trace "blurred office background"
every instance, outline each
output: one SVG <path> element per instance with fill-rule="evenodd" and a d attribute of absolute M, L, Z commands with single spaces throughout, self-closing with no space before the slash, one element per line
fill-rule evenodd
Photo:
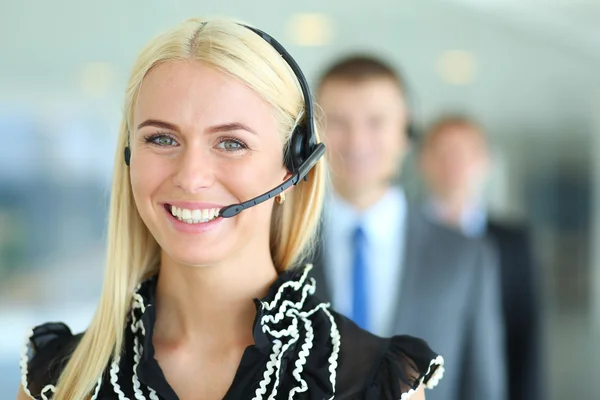
<path fill-rule="evenodd" d="M 286 45 L 312 81 L 333 57 L 355 50 L 368 50 L 398 63 L 409 81 L 416 120 L 422 124 L 446 110 L 467 111 L 485 124 L 491 136 L 497 162 L 489 198 L 490 211 L 505 218 L 528 221 L 533 229 L 544 297 L 544 359 L 548 399 L 600 399 L 600 308 L 600 47 L 600 2 L 596 0 L 415 0 L 252 1 L 240 0 L 108 0 L 103 2 L 4 0 L 0 3 L 0 237 L 0 398 L 14 398 L 19 380 L 18 362 L 23 336 L 29 326 L 51 320 L 63 320 L 76 331 L 83 330 L 91 317 L 101 287 L 106 213 L 116 134 L 121 116 L 121 102 L 130 65 L 141 46 L 152 36 L 168 26 L 190 16 L 229 15 L 262 27 Z M 418 197 L 420 185 L 409 162 L 404 173 L 407 190 Z"/>

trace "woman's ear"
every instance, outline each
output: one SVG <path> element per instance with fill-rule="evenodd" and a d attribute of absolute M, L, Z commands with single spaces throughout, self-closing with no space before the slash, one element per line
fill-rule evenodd
<path fill-rule="evenodd" d="M 283 182 L 291 178 L 294 174 L 288 170 L 286 168 L 286 172 L 285 175 L 282 180 L 282 182 Z M 291 185 L 291 186 L 284 190 L 283 193 L 285 196 L 285 193 L 289 193 L 294 189 L 295 185 Z"/>
<path fill-rule="evenodd" d="M 282 182 L 283 182 L 289 179 L 293 176 L 293 173 L 287 170 L 286 169 L 286 173 L 282 180 Z M 285 192 L 286 192 L 292 189 L 294 186 L 292 185 L 291 187 L 285 190 Z"/>

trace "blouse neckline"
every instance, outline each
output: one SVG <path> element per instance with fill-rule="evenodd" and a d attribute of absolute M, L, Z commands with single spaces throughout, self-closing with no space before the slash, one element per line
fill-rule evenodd
<path fill-rule="evenodd" d="M 271 286 L 263 298 L 253 300 L 257 310 L 252 329 L 254 343 L 246 348 L 231 385 L 224 399 L 228 400 L 236 398 L 241 388 L 237 384 L 245 372 L 244 368 L 251 361 L 264 360 L 264 367 L 260 374 L 254 393 L 253 399 L 260 400 L 273 394 L 281 383 L 281 377 L 292 377 L 290 394 L 308 391 L 308 387 L 303 375 L 307 374 L 314 378 L 321 376 L 324 369 L 328 370 L 327 381 L 318 386 L 323 388 L 322 398 L 332 398 L 335 393 L 336 371 L 341 341 L 340 334 L 328 303 L 320 303 L 314 296 L 316 285 L 314 278 L 308 276 L 313 266 L 309 264 L 302 268 L 295 268 L 284 271 Z M 157 394 L 166 399 L 177 399 L 177 395 L 167 382 L 161 369 L 154 357 L 154 348 L 152 342 L 152 335 L 156 318 L 155 298 L 158 275 L 154 275 L 140 284 L 133 295 L 128 327 L 133 336 L 133 384 L 136 400 L 146 399 L 142 385 L 147 387 L 150 399 L 155 399 Z M 316 336 L 329 336 L 317 338 L 320 344 L 327 343 L 329 357 L 323 358 L 327 365 L 317 362 L 315 356 L 307 363 Z M 119 394 L 118 381 L 120 359 L 114 361 L 110 367 L 111 381 L 120 400 L 125 400 L 126 396 Z M 314 324 L 319 325 L 319 329 L 315 331 Z M 323 324 L 328 325 L 329 329 L 323 329 Z M 323 354 L 323 349 L 319 349 L 319 353 Z"/>

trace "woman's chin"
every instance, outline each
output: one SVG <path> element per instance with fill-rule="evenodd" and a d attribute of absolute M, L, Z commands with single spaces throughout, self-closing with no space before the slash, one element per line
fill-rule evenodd
<path fill-rule="evenodd" d="M 229 260 L 240 257 L 240 253 L 256 247 L 256 243 L 252 239 L 257 233 L 256 224 L 252 225 L 252 221 L 245 221 L 241 223 L 233 224 L 228 220 L 223 220 L 215 229 L 197 234 L 190 234 L 177 231 L 173 232 L 169 229 L 159 229 L 158 241 L 163 253 L 171 263 L 195 267 L 208 267 L 225 263 Z"/>
<path fill-rule="evenodd" d="M 177 248 L 171 248 L 170 251 L 166 251 L 169 259 L 176 264 L 192 267 L 208 267 L 217 265 L 223 262 L 227 257 L 227 251 L 220 251 L 219 246 L 208 246 L 202 250 L 197 247 L 187 246 L 184 248 L 177 246 Z"/>

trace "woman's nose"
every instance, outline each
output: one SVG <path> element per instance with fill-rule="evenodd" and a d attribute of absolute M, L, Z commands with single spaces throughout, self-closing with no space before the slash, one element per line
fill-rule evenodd
<path fill-rule="evenodd" d="M 173 183 L 187 193 L 195 193 L 199 190 L 211 186 L 214 182 L 214 164 L 209 150 L 205 149 L 201 149 L 187 148 L 179 157 L 176 164 L 176 170 L 173 176 Z"/>

